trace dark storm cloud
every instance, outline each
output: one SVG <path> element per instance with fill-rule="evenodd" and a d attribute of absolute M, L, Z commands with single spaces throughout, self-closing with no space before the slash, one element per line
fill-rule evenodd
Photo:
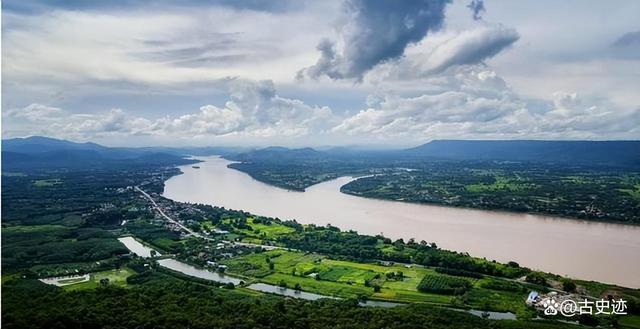
<path fill-rule="evenodd" d="M 472 10 L 474 20 L 478 20 L 482 19 L 481 14 L 486 11 L 484 5 L 484 1 L 482 0 L 473 0 L 466 6 Z"/>
<path fill-rule="evenodd" d="M 379 63 L 400 57 L 409 44 L 422 40 L 429 31 L 438 30 L 442 26 L 447 0 L 426 0 L 406 1 L 384 0 L 348 0 L 344 3 L 343 22 L 337 27 L 344 47 L 338 52 L 336 48 L 336 41 L 324 40 L 318 46 L 321 56 L 315 65 L 305 69 L 299 73 L 299 77 L 306 75 L 313 78 L 325 75 L 333 79 L 349 79 L 354 78 L 360 81 L 365 73 Z"/>
<path fill-rule="evenodd" d="M 611 49 L 613 57 L 621 58 L 626 59 L 640 59 L 640 31 L 635 31 L 626 33 L 617 39 L 613 43 L 611 46 Z"/>
<path fill-rule="evenodd" d="M 634 32 L 630 32 L 625 34 L 616 40 L 613 44 L 613 46 L 618 47 L 636 47 L 640 46 L 640 31 L 636 31 Z"/>

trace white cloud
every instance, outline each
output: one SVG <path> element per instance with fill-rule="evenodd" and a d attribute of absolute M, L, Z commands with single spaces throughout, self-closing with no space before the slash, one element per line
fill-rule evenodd
<path fill-rule="evenodd" d="M 438 45 L 436 45 L 423 63 L 419 63 L 425 71 L 433 71 L 437 72 L 442 71 L 454 65 L 476 64 L 492 57 L 519 39 L 519 35 L 515 29 L 507 28 L 500 26 L 483 26 L 478 28 L 464 31 L 457 34 Z"/>
<path fill-rule="evenodd" d="M 637 138 L 639 132 L 640 108 L 626 110 L 604 99 L 583 98 L 574 93 L 555 92 L 553 102 L 547 102 L 540 106 L 519 97 L 491 70 L 477 66 L 473 67 L 460 67 L 437 76 L 432 76 L 414 83 L 431 86 L 432 91 L 418 96 L 402 96 L 387 94 L 370 103 L 371 107 L 345 119 L 333 129 L 334 133 L 361 138 L 372 136 L 380 141 L 420 141 L 443 138 L 538 138 L 549 139 L 558 138 L 581 139 Z"/>
<path fill-rule="evenodd" d="M 332 6 L 316 4 L 309 7 L 315 11 L 280 12 L 274 13 L 219 7 L 178 8 L 172 7 L 145 10 L 140 8 L 115 10 L 99 12 L 62 10 L 33 14 L 3 13 L 3 76 L 11 80 L 36 82 L 51 81 L 70 83 L 91 83 L 95 81 L 117 81 L 147 85 L 162 85 L 209 81 L 236 76 L 253 79 L 274 79 L 280 81 L 291 81 L 299 68 L 314 61 L 313 48 L 318 39 L 312 36 L 330 32 L 330 22 L 324 22 L 323 12 Z"/>
<path fill-rule="evenodd" d="M 373 83 L 384 83 L 390 81 L 407 81 L 440 73 L 452 67 L 482 63 L 496 55 L 516 42 L 520 38 L 518 33 L 515 29 L 483 23 L 473 28 L 461 31 L 446 30 L 432 35 L 421 42 L 407 49 L 407 54 L 402 58 L 379 66 L 366 78 Z"/>
<path fill-rule="evenodd" d="M 312 107 L 299 100 L 284 98 L 277 95 L 275 87 L 272 81 L 264 81 L 254 82 L 242 80 L 232 82 L 229 99 L 222 108 L 211 105 L 203 106 L 198 113 L 184 115 L 174 119 L 168 118 L 159 120 L 154 126 L 154 131 L 159 132 L 199 135 L 211 135 L 240 134 L 266 137 L 281 136 L 303 136 L 312 133 L 320 132 L 331 124 L 333 117 L 332 111 L 326 107 Z"/>
<path fill-rule="evenodd" d="M 41 104 L 33 103 L 22 109 L 10 109 L 2 114 L 10 118 L 20 119 L 24 119 L 29 121 L 40 120 L 52 120 L 60 117 L 65 114 L 60 108 L 52 107 Z"/>
<path fill-rule="evenodd" d="M 231 135 L 268 138 L 275 137 L 297 137 L 322 133 L 336 122 L 332 111 L 327 107 L 310 106 L 299 100 L 286 98 L 277 95 L 273 82 L 268 80 L 263 81 L 233 80 L 230 84 L 230 98 L 222 107 L 211 105 L 202 106 L 198 112 L 184 115 L 173 118 L 168 116 L 155 120 L 134 116 L 120 109 L 113 109 L 105 113 L 94 114 L 72 113 L 38 104 L 32 104 L 24 108 L 8 110 L 4 115 L 5 126 L 20 127 L 18 131 L 10 129 L 2 132 L 6 135 L 29 135 L 35 133 L 41 133 L 47 135 L 81 140 L 111 136 L 130 137 L 138 135 L 184 138 L 217 137 Z"/>

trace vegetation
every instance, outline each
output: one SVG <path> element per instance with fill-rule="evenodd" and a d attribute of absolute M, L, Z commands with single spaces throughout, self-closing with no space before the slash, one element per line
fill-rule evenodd
<path fill-rule="evenodd" d="M 54 168 L 22 168 L 20 175 L 3 176 L 2 196 L 2 269 L 4 273 L 22 272 L 32 277 L 64 275 L 99 271 L 117 267 L 122 262 L 121 257 L 129 252 L 116 238 L 124 222 L 139 218 L 152 218 L 153 214 L 148 210 L 145 201 L 137 199 L 137 194 L 130 186 L 143 183 L 149 191 L 162 189 L 162 177 L 168 178 L 178 173 L 178 169 L 159 166 L 151 160 L 144 164 L 136 163 L 129 167 L 95 168 L 88 166 L 73 170 Z M 163 229 L 162 237 L 176 237 Z"/>
<path fill-rule="evenodd" d="M 368 308 L 358 307 L 355 300 L 323 300 L 314 302 L 266 296 L 256 297 L 241 290 L 218 289 L 204 285 L 171 277 L 160 273 L 152 273 L 145 282 L 134 284 L 125 289 L 110 284 L 89 290 L 68 291 L 29 280 L 12 280 L 5 283 L 2 290 L 2 323 L 5 328 L 77 328 L 81 327 L 124 328 L 323 328 L 331 327 L 352 328 L 452 328 L 460 329 L 471 328 L 566 328 L 571 326 L 564 324 L 544 322 L 497 321 L 485 320 L 462 312 L 418 305 L 392 308 Z"/>
<path fill-rule="evenodd" d="M 513 278 L 522 276 L 530 271 L 525 268 L 512 266 L 470 257 L 465 254 L 439 249 L 434 243 L 430 244 L 425 241 L 418 243 L 412 240 L 406 243 L 401 239 L 395 241 L 379 236 L 369 236 L 361 235 L 351 231 L 344 232 L 332 226 L 323 227 L 308 225 L 304 231 L 293 233 L 278 239 L 279 242 L 288 247 L 301 250 L 326 254 L 353 260 L 364 261 L 380 260 L 404 263 L 414 263 L 420 265 L 442 267 L 477 273 L 474 275 L 485 274 Z"/>
<path fill-rule="evenodd" d="M 470 281 L 466 279 L 458 278 L 452 276 L 438 275 L 428 275 L 430 274 L 424 276 L 424 277 L 418 286 L 418 290 L 425 292 L 430 292 L 442 294 L 449 294 L 460 295 L 464 293 L 470 289 L 472 285 Z"/>
<path fill-rule="evenodd" d="M 213 206 L 179 203 L 159 197 L 165 179 L 179 173 L 177 169 L 138 159 L 130 166 L 63 169 L 26 167 L 3 176 L 2 207 L 2 322 L 6 328 L 75 328 L 79 327 L 142 328 L 298 328 L 342 327 L 347 328 L 559 328 L 567 325 L 543 321 L 526 322 L 536 314 L 522 303 L 530 289 L 544 291 L 560 281 L 565 290 L 583 291 L 592 296 L 617 296 L 630 301 L 630 312 L 637 313 L 639 291 L 599 283 L 565 279 L 546 273 L 533 272 L 513 262 L 502 264 L 439 248 L 433 243 L 389 239 L 382 236 L 368 236 L 330 226 L 305 225 Z M 343 298 L 339 300 L 304 301 L 261 294 L 247 289 L 245 284 L 236 285 L 198 279 L 160 267 L 155 261 L 134 256 L 115 238 L 129 233 L 167 254 L 190 264 L 241 276 L 246 283 L 263 282 L 303 291 Z M 200 234 L 188 236 L 159 216 L 132 186 L 140 186 L 153 195 L 162 210 Z M 513 312 L 519 315 L 519 321 L 498 321 L 484 320 L 461 311 L 467 308 Z M 411 304 L 390 309 L 358 307 L 357 301 L 366 299 L 401 302 Z M 71 278 L 62 279 L 63 287 L 46 285 L 35 279 L 88 273 L 89 281 Z M 253 245 L 234 245 L 230 241 L 256 242 L 289 249 L 265 251 Z M 345 161 L 339 171 L 360 170 L 361 166 Z M 633 184 L 635 178 L 627 175 L 626 181 Z M 313 176 L 322 181 L 331 176 Z M 325 164 L 325 168 L 337 168 L 334 164 Z M 525 276 L 528 282 L 518 281 Z M 633 326 L 633 320 L 624 325 Z"/>
<path fill-rule="evenodd" d="M 75 290 L 91 289 L 106 285 L 125 286 L 127 283 L 127 278 L 136 273 L 131 270 L 132 269 L 124 268 L 116 269 L 91 273 L 89 281 L 82 282 L 63 286 L 65 287 L 63 289 L 72 291 Z"/>
<path fill-rule="evenodd" d="M 462 156 L 449 159 L 419 156 L 411 152 L 349 152 L 335 153 L 310 150 L 266 149 L 227 157 L 240 162 L 229 166 L 247 173 L 256 179 L 277 186 L 294 190 L 303 190 L 309 186 L 340 176 L 365 176 L 342 186 L 342 192 L 359 196 L 418 203 L 428 203 L 452 206 L 547 214 L 575 218 L 640 224 L 640 177 L 637 163 L 625 161 L 604 163 L 595 161 L 552 161 L 543 158 L 538 161 L 530 158 L 507 161 L 501 158 L 494 159 L 479 157 L 475 161 Z M 630 143 L 628 148 L 638 144 Z"/>
<path fill-rule="evenodd" d="M 395 172 L 359 179 L 342 187 L 343 192 L 361 196 L 421 203 L 433 203 L 446 205 L 486 209 L 498 209 L 519 212 L 542 213 L 585 219 L 607 220 L 634 223 L 640 223 L 640 200 L 634 197 L 634 187 L 640 180 L 640 176 L 632 172 L 609 171 L 595 168 L 570 168 L 546 165 L 500 163 L 474 164 L 452 163 L 445 167 L 423 164 L 414 166 L 417 170 L 406 172 Z"/>

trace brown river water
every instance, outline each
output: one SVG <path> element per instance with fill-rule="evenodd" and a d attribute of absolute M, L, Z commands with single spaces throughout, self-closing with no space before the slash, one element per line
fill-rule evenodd
<path fill-rule="evenodd" d="M 351 229 L 366 234 L 382 234 L 393 239 L 400 238 L 422 240 L 436 243 L 440 248 L 470 253 L 474 256 L 505 262 L 514 260 L 523 266 L 576 278 L 617 284 L 636 288 L 640 287 L 640 226 L 603 223 L 527 214 L 456 208 L 370 199 L 340 193 L 340 187 L 354 178 L 344 177 L 311 186 L 304 192 L 289 191 L 259 182 L 242 172 L 227 168 L 230 161 L 217 157 L 203 157 L 198 169 L 187 166 L 180 167 L 184 174 L 173 177 L 166 182 L 164 196 L 177 201 L 208 204 L 246 211 L 256 214 L 284 219 L 296 219 L 299 223 L 323 225 L 331 224 L 345 230 Z"/>

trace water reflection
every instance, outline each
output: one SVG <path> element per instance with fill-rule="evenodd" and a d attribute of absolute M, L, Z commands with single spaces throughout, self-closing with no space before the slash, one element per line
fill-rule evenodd
<path fill-rule="evenodd" d="M 122 237 L 117 239 L 122 243 L 132 252 L 138 256 L 141 257 L 147 258 L 151 257 L 151 252 L 155 250 L 148 247 L 143 244 L 132 237 L 128 236 L 129 237 Z M 155 255 L 160 256 L 161 254 L 156 251 Z"/>
<path fill-rule="evenodd" d="M 241 280 L 239 279 L 224 275 L 219 273 L 197 268 L 191 265 L 178 261 L 174 259 L 161 259 L 157 261 L 159 265 L 164 267 L 184 274 L 190 276 L 207 280 L 219 282 L 224 283 L 232 283 L 236 285 L 240 284 Z"/>

